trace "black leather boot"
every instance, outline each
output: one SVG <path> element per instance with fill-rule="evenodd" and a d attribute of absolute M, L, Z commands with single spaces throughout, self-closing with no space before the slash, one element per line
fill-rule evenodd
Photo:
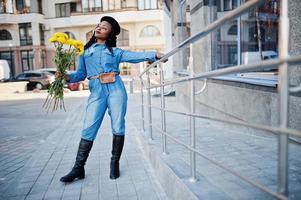
<path fill-rule="evenodd" d="M 65 176 L 61 177 L 60 181 L 65 182 L 72 182 L 75 178 L 81 179 L 85 178 L 85 173 L 84 166 L 88 157 L 88 156 L 93 144 L 93 141 L 86 140 L 82 138 L 81 139 L 79 145 L 75 163 L 71 171 Z"/>
<path fill-rule="evenodd" d="M 119 167 L 119 162 L 123 148 L 124 144 L 124 134 L 123 136 L 117 135 L 113 135 L 112 152 L 112 154 L 110 166 L 110 179 L 115 179 L 119 177 L 120 176 Z"/>

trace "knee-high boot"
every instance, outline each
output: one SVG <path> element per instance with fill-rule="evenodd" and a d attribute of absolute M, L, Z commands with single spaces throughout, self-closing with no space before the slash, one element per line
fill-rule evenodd
<path fill-rule="evenodd" d="M 119 177 L 120 176 L 119 167 L 119 162 L 123 148 L 124 144 L 124 135 L 113 135 L 112 152 L 112 154 L 110 166 L 110 179 L 115 179 Z"/>
<path fill-rule="evenodd" d="M 85 178 L 85 173 L 84 166 L 88 157 L 93 144 L 93 141 L 86 140 L 82 138 L 81 138 L 78 149 L 75 163 L 71 171 L 66 175 L 62 177 L 61 177 L 60 181 L 65 182 L 72 182 L 75 178 L 81 179 Z"/>

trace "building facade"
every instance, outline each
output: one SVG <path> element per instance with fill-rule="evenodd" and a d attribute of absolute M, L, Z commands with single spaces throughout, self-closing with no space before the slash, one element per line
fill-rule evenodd
<path fill-rule="evenodd" d="M 279 16 L 280 0 L 268 0 L 265 4 L 250 11 L 233 21 L 225 25 L 193 44 L 193 64 L 195 73 L 200 73 L 242 64 L 260 62 L 260 60 L 272 59 L 278 57 L 278 38 Z M 249 73 L 241 73 L 207 79 L 206 89 L 200 94 L 196 95 L 196 112 L 214 117 L 230 119 L 259 124 L 278 126 L 279 120 L 278 69 L 269 69 L 262 71 L 256 71 Z M 173 47 L 177 46 L 184 38 L 197 33 L 241 4 L 245 3 L 248 0 L 208 0 L 206 1 L 194 0 L 170 1 L 166 0 L 165 3 L 173 17 L 172 21 L 173 31 Z M 300 20 L 295 20 L 301 18 L 301 2 L 297 0 L 289 0 L 290 36 L 290 55 L 301 54 L 300 31 L 301 25 Z M 301 107 L 301 99 L 299 93 L 291 93 L 289 98 L 290 100 L 289 115 L 289 127 L 301 130 L 301 117 L 300 113 Z M 182 64 L 180 60 L 188 60 L 187 56 L 178 54 L 173 57 L 174 61 L 174 77 L 190 75 L 186 64 Z M 181 83 L 175 85 L 176 95 L 179 101 L 189 108 L 189 83 Z M 290 66 L 290 86 L 298 86 L 301 82 L 301 73 L 300 66 Z M 180 13 L 184 10 L 188 10 L 189 19 L 190 17 L 189 26 L 184 27 L 189 23 L 185 18 L 180 19 L 176 13 Z M 196 92 L 204 86 L 204 81 L 196 81 Z M 236 128 L 240 131 L 244 130 L 243 127 L 231 126 L 231 128 Z M 191 33 L 188 32 L 188 27 Z"/>
<path fill-rule="evenodd" d="M 86 43 L 91 36 L 95 27 L 99 22 L 102 15 L 109 15 L 113 17 L 120 23 L 121 29 L 121 33 L 118 37 L 117 46 L 126 49 L 135 51 L 154 50 L 164 51 L 165 43 L 164 16 L 162 9 L 162 1 L 154 0 L 68 0 L 56 0 L 52 1 L 40 0 L 2 0 L 0 3 L 0 59 L 8 59 L 11 69 L 13 77 L 20 72 L 47 67 L 54 67 L 52 60 L 54 53 L 54 47 L 46 41 L 56 32 L 64 32 L 68 34 L 70 38 L 80 40 Z M 137 65 L 121 64 L 122 73 L 129 74 L 137 74 L 143 66 Z M 71 70 L 76 68 L 76 62 Z"/>

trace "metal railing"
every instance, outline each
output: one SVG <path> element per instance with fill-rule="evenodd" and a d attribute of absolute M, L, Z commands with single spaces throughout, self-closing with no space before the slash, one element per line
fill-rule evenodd
<path fill-rule="evenodd" d="M 288 128 L 288 101 L 289 93 L 298 92 L 301 90 L 301 85 L 291 88 L 289 86 L 288 67 L 294 64 L 301 63 L 301 55 L 289 57 L 288 52 L 289 39 L 288 0 L 281 0 L 281 9 L 279 33 L 280 33 L 279 42 L 279 49 L 280 53 L 279 59 L 264 61 L 254 64 L 241 65 L 198 74 L 194 74 L 192 52 L 189 62 L 189 76 L 177 78 L 170 80 L 164 80 L 163 66 L 162 62 L 185 47 L 190 44 L 191 48 L 193 43 L 203 38 L 226 23 L 246 13 L 251 9 L 265 2 L 264 0 L 251 0 L 231 11 L 222 18 L 210 24 L 201 31 L 187 39 L 169 52 L 163 57 L 150 65 L 140 74 L 142 108 L 141 106 L 142 122 L 142 128 L 145 132 L 145 118 L 144 107 L 147 108 L 148 119 L 147 123 L 149 132 L 149 139 L 153 140 L 153 127 L 162 134 L 162 150 L 164 154 L 167 153 L 166 137 L 182 145 L 187 148 L 190 152 L 191 181 L 196 181 L 196 154 L 213 163 L 225 170 L 267 193 L 279 199 L 288 199 L 288 135 L 301 137 L 301 131 Z M 279 127 L 248 123 L 236 120 L 221 119 L 195 113 L 195 95 L 200 94 L 206 86 L 206 82 L 207 78 L 236 73 L 249 72 L 254 70 L 270 68 L 273 67 L 278 67 L 279 71 L 279 86 L 278 88 L 280 96 L 280 120 Z M 278 155 L 278 191 L 276 192 L 240 174 L 212 159 L 206 156 L 195 148 L 195 118 L 199 118 L 206 119 L 233 124 L 270 132 L 279 136 L 278 143 L 279 150 Z M 190 112 L 183 112 L 170 110 L 165 108 L 164 86 L 190 81 Z M 189 116 L 190 118 L 190 146 L 184 143 L 166 132 L 166 112 Z M 149 70 L 159 64 L 160 68 L 160 84 L 151 86 L 150 81 Z M 161 107 L 153 106 L 151 102 L 151 88 L 160 88 Z M 154 126 L 152 122 L 152 108 L 157 109 L 161 111 L 161 128 Z M 195 80 L 204 80 L 205 84 L 200 91 L 195 92 Z M 147 105 L 144 105 L 144 89 L 147 89 Z M 146 85 L 142 79 L 146 74 Z"/>

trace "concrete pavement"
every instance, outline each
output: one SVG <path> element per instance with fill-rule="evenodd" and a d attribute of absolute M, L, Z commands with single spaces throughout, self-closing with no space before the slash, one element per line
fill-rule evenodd
<path fill-rule="evenodd" d="M 162 170 L 156 170 L 157 176 L 165 189 L 168 196 L 174 199 L 235 199 L 239 200 L 244 199 L 275 199 L 268 194 L 238 178 L 210 162 L 206 158 L 207 157 L 227 167 L 244 176 L 265 186 L 274 191 L 277 191 L 277 184 L 278 136 L 268 133 L 258 133 L 242 127 L 236 127 L 230 128 L 225 124 L 203 119 L 196 119 L 196 149 L 201 152 L 205 157 L 197 155 L 196 158 L 196 172 L 197 182 L 193 183 L 190 180 L 190 152 L 183 146 L 176 143 L 167 137 L 167 155 L 162 154 L 162 137 L 157 128 L 161 129 L 161 114 L 160 110 L 152 109 L 153 136 L 154 140 L 148 141 L 149 135 L 147 123 L 145 132 L 141 131 L 141 113 L 135 113 L 137 117 L 131 117 L 132 121 L 141 133 L 143 145 L 147 147 L 145 151 L 149 158 L 153 166 Z M 301 145 L 291 142 L 289 145 L 289 199 L 301 199 Z M 189 117 L 171 113 L 166 113 L 166 128 L 168 133 L 187 145 L 190 145 Z M 166 97 L 166 108 L 172 110 L 186 112 L 190 111 L 186 107 L 179 104 L 175 97 Z M 152 97 L 152 104 L 160 108 L 160 98 L 156 97 Z M 145 117 L 147 122 L 147 109 L 145 109 Z M 170 182 L 174 183 L 175 187 L 170 186 Z M 175 193 L 175 190 L 182 192 Z"/>
<path fill-rule="evenodd" d="M 61 121 L 61 125 L 51 134 L 47 138 L 45 142 L 41 144 L 31 157 L 17 177 L 8 185 L 2 186 L 1 199 L 73 199 L 90 199 L 88 200 L 98 199 L 167 199 L 166 195 L 157 180 L 149 163 L 145 158 L 140 146 L 137 142 L 135 128 L 128 123 L 126 131 L 127 132 L 124 149 L 120 163 L 121 173 L 121 177 L 115 180 L 109 179 L 109 161 L 110 163 L 112 137 L 110 127 L 110 122 L 107 114 L 104 120 L 87 162 L 86 169 L 86 178 L 70 184 L 60 183 L 59 178 L 69 172 L 74 163 L 77 149 L 80 138 L 80 132 L 85 108 L 83 100 L 77 108 L 71 111 L 66 119 Z"/>
<path fill-rule="evenodd" d="M 125 145 L 121 161 L 121 177 L 115 180 L 109 180 L 109 165 L 111 145 L 111 139 L 110 124 L 108 116 L 105 118 L 86 165 L 87 177 L 71 184 L 64 184 L 59 182 L 59 178 L 67 173 L 73 165 L 80 136 L 84 110 L 84 102 L 68 116 L 66 120 L 62 120 L 61 125 L 51 134 L 30 159 L 20 174 L 2 195 L 2 199 L 169 199 L 173 199 L 274 199 L 271 196 L 250 185 L 209 162 L 203 158 L 197 155 L 197 183 L 190 182 L 189 152 L 182 146 L 169 139 L 167 141 L 167 155 L 162 154 L 161 134 L 154 129 L 153 140 L 148 140 L 148 131 L 141 132 L 141 121 L 140 98 L 137 94 L 129 94 L 128 109 L 126 120 L 126 134 Z M 249 178 L 262 184 L 275 191 L 277 187 L 277 139 L 276 135 L 249 133 L 243 129 L 226 129 L 223 123 L 215 123 L 211 121 L 198 119 L 196 123 L 197 131 L 196 135 L 197 149 L 209 157 L 225 165 Z M 301 199 L 301 146 L 291 142 L 290 146 L 289 169 L 289 181 L 290 199 Z M 167 132 L 189 145 L 189 118 L 173 114 L 167 114 Z M 185 107 L 179 105 L 174 97 L 167 97 L 166 102 L 167 108 L 186 111 Z M 153 126 L 161 127 L 160 111 L 153 109 Z M 160 99 L 153 96 L 152 101 L 154 105 L 159 105 Z"/>

